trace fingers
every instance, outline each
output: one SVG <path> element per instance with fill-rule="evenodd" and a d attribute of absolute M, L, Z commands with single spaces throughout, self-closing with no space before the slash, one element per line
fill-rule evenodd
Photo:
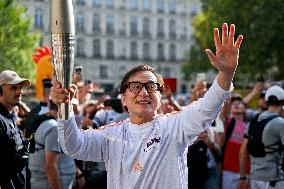
<path fill-rule="evenodd" d="M 69 93 L 66 89 L 62 88 L 61 84 L 57 81 L 55 79 L 53 80 L 52 81 L 53 86 L 49 89 L 51 89 L 50 95 L 50 99 L 58 106 L 60 106 L 61 103 L 65 103 L 69 102 Z"/>
<path fill-rule="evenodd" d="M 78 88 L 77 87 L 75 84 L 71 84 L 69 88 L 67 89 L 70 94 L 70 101 L 71 101 L 73 97 L 74 97 L 76 93 Z"/>
<path fill-rule="evenodd" d="M 228 42 L 229 45 L 233 45 L 234 43 L 235 28 L 235 25 L 233 24 L 231 24 L 230 27 L 229 35 Z"/>
<path fill-rule="evenodd" d="M 221 44 L 220 39 L 219 32 L 218 28 L 214 28 L 214 40 L 216 49 L 220 49 L 221 48 Z"/>
<path fill-rule="evenodd" d="M 54 78 L 51 82 L 52 85 L 56 88 L 61 88 L 62 85 L 61 85 L 59 81 L 58 81 Z"/>
<path fill-rule="evenodd" d="M 206 52 L 209 59 L 212 64 L 215 65 L 216 61 L 216 57 L 212 52 L 210 49 L 206 49 L 205 52 Z"/>
<path fill-rule="evenodd" d="M 243 36 L 241 35 L 239 35 L 235 43 L 235 46 L 239 49 L 243 39 Z"/>
<path fill-rule="evenodd" d="M 228 44 L 228 27 L 227 23 L 224 23 L 222 26 L 222 42 L 223 46 L 224 44 Z"/>

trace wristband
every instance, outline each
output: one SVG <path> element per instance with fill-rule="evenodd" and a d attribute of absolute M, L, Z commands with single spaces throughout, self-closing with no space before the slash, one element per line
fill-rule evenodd
<path fill-rule="evenodd" d="M 245 175 L 244 177 L 240 177 L 239 180 L 247 180 L 247 177 Z"/>

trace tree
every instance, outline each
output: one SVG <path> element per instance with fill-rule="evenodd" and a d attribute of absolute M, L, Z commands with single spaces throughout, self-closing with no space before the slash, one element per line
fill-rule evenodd
<path fill-rule="evenodd" d="M 26 11 L 26 9 L 17 3 L 13 0 L 0 0 L 0 22 L 1 20 L 0 29 L 0 71 L 8 69 L 15 71 L 22 76 L 34 80 L 34 76 L 35 72 L 33 71 L 35 65 L 32 59 L 32 54 L 38 44 L 39 35 L 29 32 L 31 20 L 23 16 Z"/>
<path fill-rule="evenodd" d="M 255 0 L 242 0 L 238 1 L 232 0 L 203 0 L 203 11 L 194 18 L 193 25 L 195 31 L 193 38 L 195 44 L 191 49 L 189 53 L 189 60 L 184 65 L 185 75 L 188 76 L 193 72 L 208 71 L 211 67 L 208 58 L 201 50 L 208 48 L 214 50 L 213 31 L 213 27 L 220 27 L 224 22 L 236 24 L 236 35 L 240 34 L 244 35 L 244 39 L 242 45 L 240 54 L 238 70 L 236 74 L 236 78 L 241 81 L 244 80 L 252 80 L 262 76 L 268 79 L 284 79 L 284 20 L 284 16 L 283 12 L 284 8 L 284 0 L 263 1 Z"/>

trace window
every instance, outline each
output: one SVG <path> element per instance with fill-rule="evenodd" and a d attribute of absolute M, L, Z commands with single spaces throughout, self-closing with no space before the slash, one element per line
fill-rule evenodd
<path fill-rule="evenodd" d="M 76 42 L 76 56 L 80 57 L 84 57 L 85 56 L 84 51 L 84 42 L 82 38 L 78 38 Z"/>
<path fill-rule="evenodd" d="M 164 60 L 164 45 L 162 43 L 158 43 L 158 60 Z"/>
<path fill-rule="evenodd" d="M 181 38 L 182 40 L 186 40 L 187 38 L 187 28 L 185 25 L 183 28 L 183 33 L 181 34 Z"/>
<path fill-rule="evenodd" d="M 114 44 L 112 40 L 108 40 L 107 43 L 107 48 L 106 46 L 107 50 L 106 48 L 106 54 L 108 58 L 114 58 Z"/>
<path fill-rule="evenodd" d="M 144 18 L 143 21 L 143 36 L 146 37 L 150 37 L 150 22 L 149 18 Z"/>
<path fill-rule="evenodd" d="M 78 13 L 76 17 L 76 29 L 79 31 L 84 31 L 84 18 L 82 14 L 80 13 Z"/>
<path fill-rule="evenodd" d="M 136 16 L 131 16 L 130 25 L 130 34 L 134 36 L 138 34 L 137 27 L 137 20 Z"/>
<path fill-rule="evenodd" d="M 101 5 L 101 0 L 93 0 L 93 6 L 98 7 L 102 6 Z"/>
<path fill-rule="evenodd" d="M 113 34 L 114 32 L 114 20 L 113 15 L 107 15 L 106 22 L 107 20 L 106 31 L 108 34 Z"/>
<path fill-rule="evenodd" d="M 123 78 L 126 71 L 127 70 L 125 66 L 123 65 L 119 67 L 119 78 L 122 79 Z"/>
<path fill-rule="evenodd" d="M 97 14 L 96 13 L 93 17 L 93 31 L 101 32 L 100 31 L 100 16 Z"/>
<path fill-rule="evenodd" d="M 131 10 L 137 10 L 137 0 L 131 0 L 130 5 Z"/>
<path fill-rule="evenodd" d="M 79 5 L 85 5 L 85 0 L 76 0 L 76 4 Z"/>
<path fill-rule="evenodd" d="M 109 8 L 113 8 L 114 7 L 113 0 L 107 0 L 107 7 Z"/>
<path fill-rule="evenodd" d="M 169 9 L 169 13 L 174 14 L 176 10 L 175 9 L 175 0 L 169 0 L 168 5 Z"/>
<path fill-rule="evenodd" d="M 146 60 L 150 60 L 150 47 L 149 43 L 144 43 L 143 46 L 143 59 Z"/>
<path fill-rule="evenodd" d="M 197 13 L 197 9 L 196 5 L 192 5 L 191 8 L 190 12 L 191 10 L 190 14 L 191 16 L 195 16 Z"/>
<path fill-rule="evenodd" d="M 99 69 L 100 71 L 99 75 L 100 73 L 100 78 L 105 79 L 109 78 L 108 77 L 108 73 L 107 70 L 108 72 L 107 67 L 106 65 L 100 65 Z"/>
<path fill-rule="evenodd" d="M 159 19 L 158 22 L 157 31 L 157 35 L 159 38 L 163 38 L 164 36 L 164 23 L 163 19 Z"/>
<path fill-rule="evenodd" d="M 171 71 L 169 67 L 165 67 L 163 70 L 163 75 L 166 77 L 171 77 Z"/>
<path fill-rule="evenodd" d="M 169 32 L 170 38 L 174 38 L 172 39 L 176 38 L 176 25 L 175 20 L 170 20 L 169 23 Z"/>
<path fill-rule="evenodd" d="M 137 42 L 133 41 L 132 43 L 131 41 L 130 48 L 130 53 L 131 59 L 137 59 Z"/>
<path fill-rule="evenodd" d="M 101 49 L 100 40 L 96 39 L 93 41 L 93 56 L 96 57 L 101 57 Z"/>
<path fill-rule="evenodd" d="M 149 0 L 143 0 L 143 10 L 148 11 L 150 10 L 150 5 Z"/>
<path fill-rule="evenodd" d="M 170 59 L 171 61 L 175 61 L 176 59 L 176 48 L 175 44 L 171 44 L 169 50 Z"/>
<path fill-rule="evenodd" d="M 157 0 L 157 9 L 158 13 L 163 13 L 164 11 L 164 0 Z"/>
<path fill-rule="evenodd" d="M 35 11 L 35 15 L 34 26 L 36 28 L 42 28 L 43 26 L 43 12 L 41 8 L 37 8 Z"/>

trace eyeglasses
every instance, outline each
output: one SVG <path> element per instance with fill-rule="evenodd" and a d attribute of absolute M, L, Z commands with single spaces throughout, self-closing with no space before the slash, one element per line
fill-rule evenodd
<path fill-rule="evenodd" d="M 160 84 L 158 83 L 151 82 L 147 83 L 133 82 L 129 82 L 128 84 L 128 88 L 129 88 L 131 92 L 138 94 L 142 89 L 144 86 L 145 88 L 146 89 L 148 93 L 153 93 L 159 90 L 160 90 Z"/>

